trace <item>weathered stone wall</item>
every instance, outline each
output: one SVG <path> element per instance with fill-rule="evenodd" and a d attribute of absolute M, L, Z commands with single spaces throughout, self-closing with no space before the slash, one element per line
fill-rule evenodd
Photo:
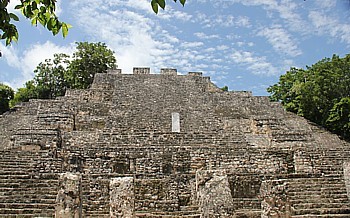
<path fill-rule="evenodd" d="M 0 116 L 0 143 L 3 147 L 0 165 L 4 169 L 3 177 L 13 172 L 13 183 L 8 180 L 0 180 L 0 214 L 22 215 L 39 200 L 31 195 L 35 202 L 18 196 L 23 194 L 40 192 L 30 185 L 24 191 L 20 188 L 9 191 L 7 185 L 22 184 L 21 176 L 50 182 L 51 186 L 44 191 L 50 198 L 47 204 L 42 203 L 39 208 L 31 210 L 33 214 L 51 216 L 58 214 L 65 216 L 100 217 L 250 217 L 273 217 L 277 214 L 288 216 L 319 213 L 346 214 L 350 207 L 346 193 L 348 171 L 346 163 L 350 160 L 350 145 L 305 120 L 287 112 L 277 103 L 271 103 L 267 97 L 255 97 L 249 92 L 224 92 L 211 83 L 210 79 L 197 72 L 176 76 L 176 69 L 163 69 L 160 74 L 149 74 L 149 69 L 135 67 L 134 74 L 123 74 L 119 71 L 96 75 L 91 90 L 68 90 L 66 96 L 53 100 L 32 100 L 19 106 L 12 112 Z M 80 175 L 78 189 L 69 191 L 58 178 L 61 173 L 65 175 Z M 298 186 L 321 195 L 324 201 L 340 200 L 329 205 L 305 202 L 315 200 L 312 194 L 304 199 L 295 195 L 304 192 Z M 174 132 L 172 117 L 175 112 L 179 114 L 179 125 Z M 12 165 L 17 159 L 20 167 L 28 167 L 28 171 L 18 172 Z M 16 202 L 7 202 L 2 196 L 8 196 L 16 192 Z M 332 191 L 333 183 L 340 192 Z M 16 208 L 20 204 L 22 209 L 8 209 L 2 208 Z M 332 207 L 343 208 L 335 211 Z"/>

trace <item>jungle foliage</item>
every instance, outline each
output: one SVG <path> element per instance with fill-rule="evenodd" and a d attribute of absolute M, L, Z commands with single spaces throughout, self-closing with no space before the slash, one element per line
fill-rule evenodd
<path fill-rule="evenodd" d="M 322 126 L 348 140 L 350 139 L 350 54 L 342 58 L 334 54 L 332 58 L 324 58 L 311 66 L 307 66 L 306 69 L 291 68 L 286 74 L 280 76 L 278 83 L 271 86 L 266 90 L 271 94 L 270 98 L 274 101 L 280 101 L 287 110 L 302 116 L 309 120 L 314 122 Z"/>
<path fill-rule="evenodd" d="M 9 104 L 10 100 L 12 100 L 14 96 L 14 90 L 10 87 L 4 84 L 0 83 L 0 114 L 1 114 L 9 110 Z"/>

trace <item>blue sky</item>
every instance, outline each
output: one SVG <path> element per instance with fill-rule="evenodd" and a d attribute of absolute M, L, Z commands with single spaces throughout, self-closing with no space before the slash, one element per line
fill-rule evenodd
<path fill-rule="evenodd" d="M 266 88 L 278 81 L 280 75 L 285 73 L 290 67 L 304 67 L 312 64 L 325 57 L 330 57 L 334 54 L 343 56 L 349 53 L 350 43 L 350 3 L 344 0 L 187 0 L 185 7 L 168 0 L 166 9 L 157 15 L 153 13 L 148 0 L 72 0 L 68 1 L 58 0 L 58 14 L 60 19 L 72 25 L 68 37 L 63 39 L 61 35 L 54 36 L 42 27 L 34 27 L 21 16 L 21 21 L 17 23 L 20 35 L 19 42 L 7 48 L 2 41 L 0 46 L 3 56 L 0 60 L 0 81 L 10 85 L 14 88 L 22 87 L 25 82 L 33 78 L 35 67 L 47 58 L 52 58 L 54 53 L 62 53 L 72 54 L 76 41 L 105 42 L 115 53 L 118 66 L 126 73 L 132 72 L 132 67 L 150 67 L 152 73 L 158 73 L 162 67 L 177 68 L 179 73 L 185 74 L 190 71 L 202 72 L 220 87 L 227 85 L 230 90 L 242 90 L 253 91 L 253 95 L 268 95 Z M 17 5 L 18 0 L 11 0 L 11 6 Z"/>

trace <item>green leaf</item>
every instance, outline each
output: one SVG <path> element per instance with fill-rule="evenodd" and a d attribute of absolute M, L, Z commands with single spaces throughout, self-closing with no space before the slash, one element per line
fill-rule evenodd
<path fill-rule="evenodd" d="M 23 8 L 23 5 L 16 5 L 15 8 L 17 10 Z"/>
<path fill-rule="evenodd" d="M 62 23 L 62 34 L 64 38 L 68 35 L 68 29 L 71 28 L 71 25 L 64 23 Z"/>
<path fill-rule="evenodd" d="M 38 20 L 39 19 L 36 18 L 32 19 L 31 23 L 33 26 L 37 26 L 37 22 Z"/>
<path fill-rule="evenodd" d="M 14 42 L 18 42 L 18 32 L 16 31 L 14 36 L 12 36 L 11 40 L 16 41 Z"/>
<path fill-rule="evenodd" d="M 31 5 L 32 10 L 33 10 L 37 9 L 37 4 L 34 0 L 34 2 L 32 2 L 32 7 Z"/>
<path fill-rule="evenodd" d="M 46 17 L 42 14 L 38 14 L 38 20 L 44 27 L 46 24 Z"/>
<path fill-rule="evenodd" d="M 184 6 L 186 1 L 187 0 L 180 0 L 180 3 Z"/>
<path fill-rule="evenodd" d="M 50 18 L 48 22 L 47 23 L 47 29 L 50 31 L 52 31 L 53 26 L 55 26 L 55 22 L 54 18 Z"/>
<path fill-rule="evenodd" d="M 19 19 L 15 14 L 11 13 L 9 13 L 10 16 L 13 20 L 18 21 L 19 21 Z"/>
<path fill-rule="evenodd" d="M 158 5 L 164 10 L 165 8 L 165 0 L 157 0 Z"/>
<path fill-rule="evenodd" d="M 157 15 L 158 11 L 158 4 L 156 0 L 152 0 L 151 3 L 152 8 L 155 14 L 156 13 Z"/>

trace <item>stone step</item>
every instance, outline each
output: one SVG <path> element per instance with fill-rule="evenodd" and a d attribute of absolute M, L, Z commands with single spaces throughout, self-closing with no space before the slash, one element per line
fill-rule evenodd
<path fill-rule="evenodd" d="M 37 204 L 54 204 L 56 200 L 57 195 L 38 195 L 34 196 L 28 195 L 13 195 L 11 196 L 0 196 L 0 200 L 1 204 L 6 203 L 8 204 L 13 203 L 18 203 Z"/>
<path fill-rule="evenodd" d="M 259 199 L 243 198 L 233 198 L 233 207 L 236 209 L 260 209 L 261 207 L 261 201 Z"/>
<path fill-rule="evenodd" d="M 5 209 L 13 208 L 20 209 L 28 209 L 32 208 L 39 209 L 55 209 L 55 206 L 54 201 L 52 204 L 38 203 L 0 203 L 0 209 L 6 208 Z"/>
<path fill-rule="evenodd" d="M 314 215 L 331 214 L 350 214 L 350 207 L 346 207 L 348 208 L 318 208 L 306 209 L 302 209 L 292 210 L 292 214 L 295 215 L 301 215 L 310 214 Z"/>
<path fill-rule="evenodd" d="M 306 202 L 307 203 L 334 203 L 345 204 L 349 204 L 350 202 L 348 198 L 346 197 L 342 197 L 344 198 L 338 198 L 334 199 L 330 198 L 310 198 L 302 199 L 304 198 L 289 199 L 289 201 L 291 204 L 292 205 L 301 204 Z"/>
<path fill-rule="evenodd" d="M 292 215 L 291 218 L 349 218 L 350 216 L 349 214 L 317 214 L 319 215 L 311 214 L 305 214 L 303 215 Z"/>
<path fill-rule="evenodd" d="M 315 185 L 320 186 L 331 186 L 329 187 L 336 185 L 341 186 L 339 185 L 344 185 L 344 180 L 342 179 L 337 179 L 337 180 L 319 181 L 315 180 L 317 181 L 294 181 L 288 182 L 288 186 L 293 187 L 297 187 L 301 184 L 306 187 L 311 187 Z"/>
<path fill-rule="evenodd" d="M 51 196 L 57 195 L 58 191 L 53 189 L 49 190 L 37 189 L 29 189 L 25 190 L 21 189 L 23 190 L 17 191 L 18 190 L 4 192 L 0 192 L 1 196 L 6 196 L 10 197 L 17 196 L 32 196 L 31 198 L 33 198 L 33 196 L 40 196 L 40 195 Z"/>
<path fill-rule="evenodd" d="M 83 212 L 83 217 L 90 218 L 109 218 L 111 217 L 109 213 L 108 214 L 94 213 L 90 213 L 86 214 L 86 213 L 84 214 Z"/>
<path fill-rule="evenodd" d="M 144 218 L 148 217 L 155 218 L 200 218 L 201 216 L 201 214 L 200 213 L 192 214 L 184 214 L 173 212 L 172 213 L 168 212 L 169 213 L 163 212 L 146 212 L 138 211 L 136 212 L 135 213 L 135 217 L 140 218 Z"/>
<path fill-rule="evenodd" d="M 344 206 L 350 207 L 349 203 L 346 204 L 342 203 L 311 203 L 307 202 L 309 203 L 304 202 L 306 203 L 294 204 L 292 206 L 295 210 L 304 209 L 309 209 L 320 208 L 324 209 L 331 208 L 344 208 Z"/>
<path fill-rule="evenodd" d="M 319 187 L 320 186 L 333 187 L 335 185 L 340 186 L 345 184 L 344 180 L 342 179 L 337 179 L 339 180 L 320 181 L 306 181 L 308 180 L 300 181 L 296 181 L 288 182 L 288 186 L 291 187 L 299 187 L 301 184 L 304 187 L 312 187 L 316 185 Z"/>
<path fill-rule="evenodd" d="M 8 183 L 0 182 L 0 188 L 11 189 L 9 188 L 16 189 L 37 189 L 49 187 L 56 187 L 58 186 L 58 182 L 56 181 L 40 181 L 42 180 L 23 182 L 25 181 L 16 180 L 12 180 L 12 181 Z"/>
<path fill-rule="evenodd" d="M 199 211 L 199 206 L 195 205 L 192 205 L 188 206 L 180 206 L 180 211 Z"/>
<path fill-rule="evenodd" d="M 14 174 L 4 175 L 0 174 L 0 183 L 3 181 L 7 183 L 11 180 L 14 181 L 19 180 L 20 182 L 24 180 L 30 182 L 30 180 L 35 181 L 39 181 L 37 180 L 44 181 L 42 180 L 49 181 L 54 181 L 58 180 L 59 176 L 59 174 L 57 173 L 29 173 L 27 174 L 17 174 L 19 175 Z"/>
<path fill-rule="evenodd" d="M 327 193 L 313 192 L 309 192 L 305 191 L 307 192 L 288 193 L 289 196 L 291 200 L 298 199 L 342 199 L 347 198 L 347 196 L 346 191 L 337 193 Z"/>
<path fill-rule="evenodd" d="M 345 182 L 343 181 L 331 181 L 327 183 L 317 182 L 309 182 L 305 181 L 304 183 L 298 183 L 292 184 L 288 183 L 288 190 L 292 191 L 295 190 L 295 191 L 302 190 L 300 191 L 307 190 L 323 190 L 345 189 Z"/>
<path fill-rule="evenodd" d="M 32 214 L 32 217 L 53 217 L 55 210 L 53 209 L 47 209 L 29 208 L 20 209 L 12 208 L 0 208 L 0 216 L 3 217 L 3 215 L 8 215 L 10 216 L 15 215 L 19 217 L 22 217 L 22 214 Z"/>

